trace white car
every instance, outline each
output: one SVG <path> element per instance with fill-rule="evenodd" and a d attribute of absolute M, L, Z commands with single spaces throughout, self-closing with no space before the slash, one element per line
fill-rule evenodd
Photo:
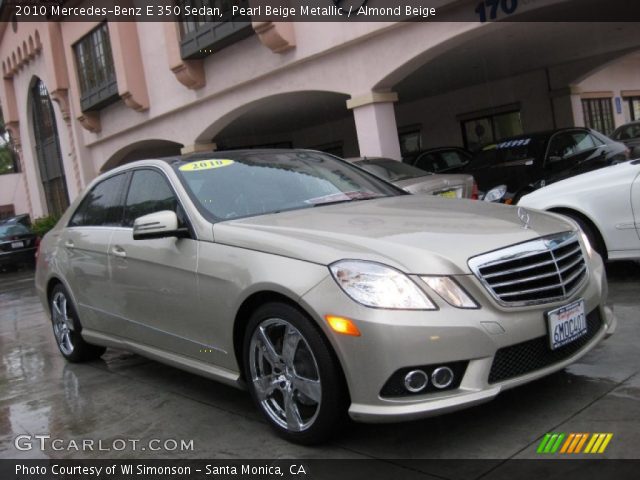
<path fill-rule="evenodd" d="M 520 206 L 559 213 L 570 217 L 578 223 L 596 250 L 606 259 L 616 260 L 621 259 L 640 259 L 640 159 L 614 165 L 557 182 L 522 197 L 518 204 Z"/>

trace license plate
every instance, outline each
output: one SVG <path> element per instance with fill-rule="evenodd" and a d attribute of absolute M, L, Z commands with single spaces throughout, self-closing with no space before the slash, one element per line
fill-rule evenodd
<path fill-rule="evenodd" d="M 460 190 L 458 189 L 451 189 L 453 190 L 449 190 L 436 193 L 438 195 L 442 197 L 449 198 L 460 198 Z"/>
<path fill-rule="evenodd" d="M 587 326 L 584 303 L 582 299 L 573 303 L 554 310 L 547 313 L 550 348 L 554 350 L 570 343 L 587 333 Z"/>
<path fill-rule="evenodd" d="M 15 248 L 13 249 L 19 248 L 23 248 L 24 246 L 24 242 L 20 241 L 16 241 L 18 242 L 12 242 L 11 244 L 11 248 Z"/>

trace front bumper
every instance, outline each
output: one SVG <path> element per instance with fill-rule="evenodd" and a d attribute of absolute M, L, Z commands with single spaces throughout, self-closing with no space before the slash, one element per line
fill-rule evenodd
<path fill-rule="evenodd" d="M 584 355 L 615 329 L 616 320 L 611 309 L 605 306 L 607 288 L 605 272 L 601 260 L 597 257 L 590 262 L 588 280 L 579 291 L 565 301 L 539 306 L 516 308 L 507 308 L 497 305 L 476 278 L 470 275 L 460 276 L 456 280 L 483 306 L 478 310 L 464 310 L 451 307 L 431 292 L 430 296 L 438 305 L 439 311 L 392 311 L 363 307 L 350 300 L 339 288 L 332 279 L 328 278 L 306 294 L 302 300 L 332 343 L 343 369 L 351 398 L 350 415 L 354 420 L 368 422 L 389 422 L 407 420 L 440 414 L 489 401 L 504 389 L 511 388 L 537 379 L 564 368 Z M 558 361 L 532 371 L 499 381 L 490 382 L 489 377 L 496 353 L 500 349 L 548 336 L 545 312 L 574 301 L 581 297 L 585 303 L 585 311 L 598 314 L 601 322 L 596 332 L 591 331 L 589 340 L 576 351 Z M 382 387 L 397 370 L 413 366 L 443 364 L 462 360 L 469 361 L 458 388 L 415 395 L 384 397 L 381 393 Z M 323 319 L 328 314 L 345 316 L 353 320 L 361 333 L 360 337 L 340 335 L 331 331 Z"/>

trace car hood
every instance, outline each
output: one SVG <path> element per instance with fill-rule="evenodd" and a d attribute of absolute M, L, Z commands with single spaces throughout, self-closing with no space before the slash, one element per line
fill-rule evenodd
<path fill-rule="evenodd" d="M 466 200 L 456 200 L 424 195 L 408 195 L 323 206 L 222 222 L 214 224 L 214 238 L 215 242 L 327 265 L 342 259 L 359 259 L 381 262 L 395 267 L 407 273 L 424 274 L 469 274 L 467 260 L 473 256 L 545 235 L 573 229 L 573 225 L 557 216 L 528 210 L 530 228 L 524 228 L 516 207 Z"/>

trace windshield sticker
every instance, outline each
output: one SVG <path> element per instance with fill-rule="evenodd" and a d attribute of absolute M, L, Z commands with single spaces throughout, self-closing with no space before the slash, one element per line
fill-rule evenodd
<path fill-rule="evenodd" d="M 524 146 L 528 145 L 531 141 L 531 138 L 526 138 L 524 139 L 520 139 L 503 142 L 497 145 L 498 150 L 499 149 L 506 148 L 510 148 Z"/>
<path fill-rule="evenodd" d="M 181 171 L 196 171 L 213 169 L 227 166 L 231 165 L 235 162 L 229 159 L 209 159 L 205 160 L 201 160 L 193 162 L 180 166 L 179 169 Z"/>

